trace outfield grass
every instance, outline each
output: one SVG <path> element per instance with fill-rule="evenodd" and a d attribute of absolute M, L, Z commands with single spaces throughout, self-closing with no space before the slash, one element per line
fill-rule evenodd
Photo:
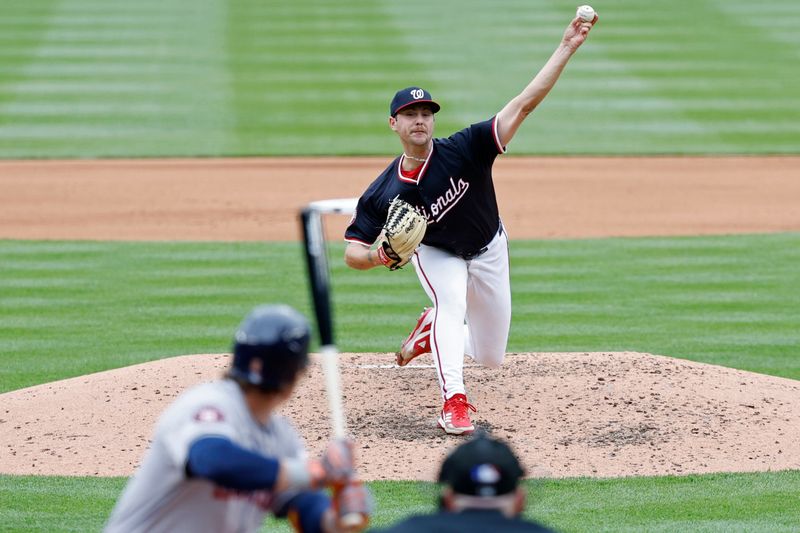
<path fill-rule="evenodd" d="M 529 480 L 524 483 L 528 491 L 527 517 L 564 532 L 608 531 L 702 532 L 782 532 L 797 531 L 800 525 L 800 471 L 756 474 L 718 474 L 699 476 L 598 479 Z M 0 519 L 3 532 L 50 531 L 99 531 L 125 482 L 125 478 L 74 478 L 27 476 L 0 476 Z M 434 512 L 438 489 L 433 484 L 420 482 L 374 482 L 369 485 L 379 503 L 372 521 L 376 527 L 386 526 L 409 514 Z M 292 531 L 284 522 L 269 520 L 261 531 Z"/>
<path fill-rule="evenodd" d="M 800 524 L 800 471 L 757 474 L 718 474 L 699 476 L 626 478 L 622 479 L 593 479 L 547 480 L 530 485 L 529 497 L 532 503 L 528 514 L 531 518 L 538 518 L 562 531 L 653 532 L 756 532 L 798 531 Z"/>
<path fill-rule="evenodd" d="M 395 154 L 397 141 L 386 125 L 388 103 L 395 90 L 415 83 L 427 87 L 444 107 L 437 117 L 438 134 L 447 135 L 471 122 L 489 118 L 522 89 L 552 53 L 576 7 L 573 3 L 506 0 L 502 6 L 480 0 L 357 0 L 334 3 L 324 0 L 279 3 L 260 0 L 140 0 L 136 3 L 102 0 L 0 2 L 0 158 L 39 157 Z M 599 154 L 798 153 L 800 74 L 798 65 L 800 12 L 794 0 L 674 0 L 660 10 L 636 0 L 604 0 L 596 6 L 601 20 L 552 93 L 513 139 L 511 154 Z"/>
<path fill-rule="evenodd" d="M 642 351 L 800 379 L 800 233 L 720 237 L 630 238 L 558 241 L 515 241 L 511 244 L 513 312 L 509 351 Z M 307 313 L 311 310 L 299 243 L 136 243 L 0 241 L 0 392 L 178 354 L 228 352 L 233 329 L 252 306 L 269 301 L 287 302 Z M 335 244 L 330 251 L 338 342 L 344 351 L 393 351 L 427 300 L 411 268 L 395 273 L 379 270 L 360 272 L 349 269 L 341 262 L 342 245 Z"/>

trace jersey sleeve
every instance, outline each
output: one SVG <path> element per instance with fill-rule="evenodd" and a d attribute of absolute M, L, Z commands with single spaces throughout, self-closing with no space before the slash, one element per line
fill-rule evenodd
<path fill-rule="evenodd" d="M 345 231 L 345 241 L 350 242 L 359 243 L 369 247 L 376 240 L 384 224 L 385 215 L 381 216 L 381 211 L 378 205 L 377 197 L 372 189 L 368 189 L 358 201 L 357 206 L 349 223 Z"/>
<path fill-rule="evenodd" d="M 475 165 L 480 166 L 492 165 L 497 155 L 505 153 L 506 147 L 501 144 L 497 130 L 497 117 L 495 116 L 488 120 L 476 123 L 452 135 L 450 139 Z"/>
<path fill-rule="evenodd" d="M 322 533 L 322 523 L 324 514 L 331 505 L 329 497 L 320 491 L 313 492 L 307 491 L 296 494 L 290 499 L 279 509 L 274 512 L 275 516 L 279 518 L 287 518 L 293 526 L 295 530 L 304 533 Z"/>
<path fill-rule="evenodd" d="M 245 491 L 253 491 L 263 489 L 272 490 L 277 480 L 281 466 L 280 459 L 246 449 L 225 438 L 217 436 L 212 437 L 204 436 L 197 440 L 190 446 L 186 466 L 186 472 L 189 477 L 197 477 L 209 480 L 220 486 L 230 489 Z"/>
<path fill-rule="evenodd" d="M 276 437 L 276 445 L 278 449 L 277 453 L 281 458 L 285 459 L 308 460 L 308 453 L 304 441 L 289 419 L 281 415 L 276 415 L 271 422 L 271 430 Z M 294 498 L 299 492 L 297 491 L 283 491 L 274 494 L 274 497 L 271 506 L 273 513 L 277 513 L 286 506 L 288 502 Z"/>
<path fill-rule="evenodd" d="M 185 465 L 190 447 L 193 442 L 202 437 L 213 436 L 219 436 L 235 441 L 237 432 L 233 424 L 234 414 L 225 398 L 211 396 L 205 401 L 187 405 L 183 405 L 172 410 L 159 425 L 160 441 L 164 447 L 172 463 L 178 466 Z"/>
<path fill-rule="evenodd" d="M 278 436 L 279 445 L 281 449 L 280 453 L 281 457 L 296 459 L 306 459 L 308 455 L 305 442 L 289 419 L 282 415 L 275 415 L 273 419 L 272 426 L 273 430 Z"/>

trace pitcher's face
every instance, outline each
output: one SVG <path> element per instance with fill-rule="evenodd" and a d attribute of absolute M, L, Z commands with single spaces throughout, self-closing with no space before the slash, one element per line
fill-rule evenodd
<path fill-rule="evenodd" d="M 427 104 L 420 104 L 407 107 L 399 111 L 395 117 L 390 117 L 389 120 L 390 127 L 397 133 L 404 145 L 406 144 L 416 146 L 427 146 L 432 139 L 435 121 L 432 109 Z"/>

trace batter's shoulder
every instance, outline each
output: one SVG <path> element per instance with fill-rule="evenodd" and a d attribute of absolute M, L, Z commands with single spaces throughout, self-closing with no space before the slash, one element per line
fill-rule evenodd
<path fill-rule="evenodd" d="M 288 417 L 278 414 L 274 414 L 271 418 L 264 431 L 272 435 L 276 446 L 280 449 L 280 455 L 286 457 L 302 457 L 307 454 L 305 442 L 293 423 Z"/>

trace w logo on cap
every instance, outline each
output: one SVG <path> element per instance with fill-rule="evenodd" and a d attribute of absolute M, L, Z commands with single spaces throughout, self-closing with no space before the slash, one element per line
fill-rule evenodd
<path fill-rule="evenodd" d="M 412 86 L 399 90 L 395 95 L 390 104 L 390 115 L 394 116 L 402 109 L 409 106 L 423 103 L 428 104 L 432 112 L 435 113 L 439 111 L 440 107 L 432 98 L 429 92 L 418 86 Z"/>

